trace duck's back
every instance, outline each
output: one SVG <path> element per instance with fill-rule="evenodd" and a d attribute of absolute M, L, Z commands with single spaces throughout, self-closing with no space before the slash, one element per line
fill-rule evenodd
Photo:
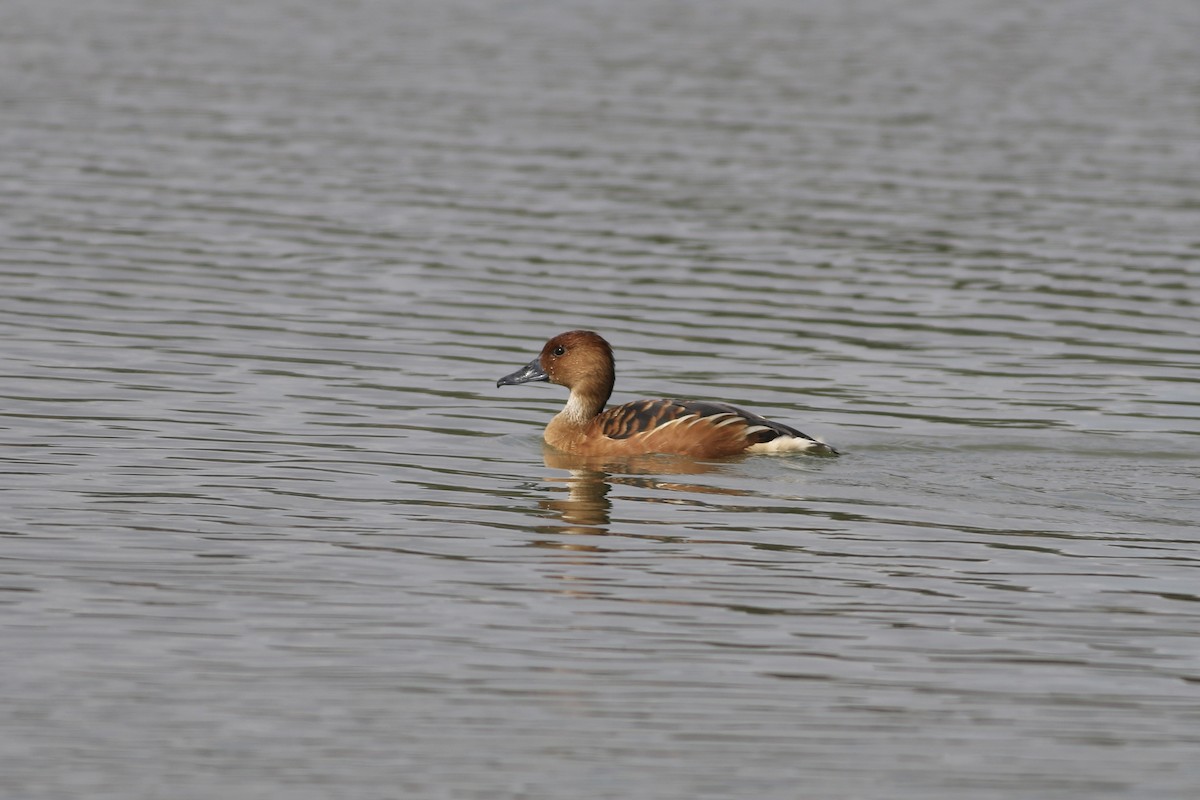
<path fill-rule="evenodd" d="M 665 399 L 636 401 L 611 408 L 598 415 L 589 427 L 587 449 L 599 453 L 668 453 L 704 457 L 718 457 L 750 452 L 793 452 L 806 451 L 836 453 L 832 448 L 791 427 L 724 403 Z"/>

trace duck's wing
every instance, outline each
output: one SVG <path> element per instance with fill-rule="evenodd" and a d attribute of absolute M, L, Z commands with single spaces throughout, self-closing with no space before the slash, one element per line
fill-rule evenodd
<path fill-rule="evenodd" d="M 596 419 L 597 432 L 611 439 L 635 440 L 649 451 L 715 455 L 723 455 L 741 452 L 775 452 L 809 450 L 828 453 L 837 453 L 831 447 L 791 427 L 724 403 L 662 399 L 636 401 L 609 409 Z"/>

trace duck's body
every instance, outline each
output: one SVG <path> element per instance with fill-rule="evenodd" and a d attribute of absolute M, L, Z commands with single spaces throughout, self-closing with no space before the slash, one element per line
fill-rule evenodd
<path fill-rule="evenodd" d="M 626 456 L 660 453 L 710 458 L 760 452 L 808 452 L 831 455 L 838 453 L 831 447 L 788 426 L 723 403 L 663 399 L 636 401 L 604 410 L 615 381 L 615 364 L 609 343 L 592 331 L 572 331 L 556 336 L 545 345 L 540 355 L 525 367 L 497 381 L 497 386 L 547 380 L 567 387 L 571 391 L 565 408 L 549 422 L 544 434 L 547 444 L 565 452 L 586 456 Z"/>

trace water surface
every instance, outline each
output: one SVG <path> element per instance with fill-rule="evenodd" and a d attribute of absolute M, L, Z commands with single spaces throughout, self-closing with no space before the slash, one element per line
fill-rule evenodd
<path fill-rule="evenodd" d="M 781 3 L 519 3 L 254 0 L 233 5 L 21 0 L 0 27 L 0 244 L 1 696 L 0 785 L 9 797 L 563 798 L 1191 798 L 1200 779 L 1200 609 L 1197 592 L 1200 189 L 1194 3 Z M 599 329 L 618 349 L 618 400 L 670 395 L 739 403 L 834 443 L 844 456 L 582 463 L 542 449 L 539 431 L 565 398 L 557 386 L 494 387 L 556 332 Z"/>

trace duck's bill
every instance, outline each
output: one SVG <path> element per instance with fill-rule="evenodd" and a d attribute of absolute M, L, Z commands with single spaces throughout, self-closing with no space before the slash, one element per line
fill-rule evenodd
<path fill-rule="evenodd" d="M 524 367 L 502 378 L 497 381 L 497 387 L 505 385 L 515 385 L 529 382 L 544 381 L 548 381 L 549 377 L 540 364 L 540 358 L 536 358 Z"/>

